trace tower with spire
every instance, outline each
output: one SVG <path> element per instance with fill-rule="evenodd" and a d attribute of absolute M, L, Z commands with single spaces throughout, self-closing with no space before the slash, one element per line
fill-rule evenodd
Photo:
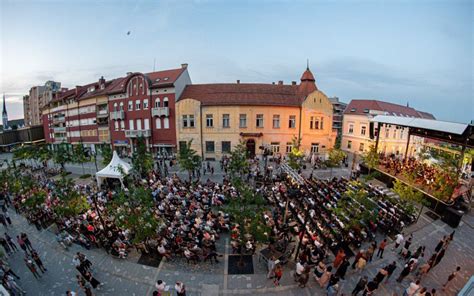
<path fill-rule="evenodd" d="M 2 118 L 3 128 L 5 131 L 8 127 L 8 116 L 6 108 L 5 94 L 3 94 L 3 105 Z"/>

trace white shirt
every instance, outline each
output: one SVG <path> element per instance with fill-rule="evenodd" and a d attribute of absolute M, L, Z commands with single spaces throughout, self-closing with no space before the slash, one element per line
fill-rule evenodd
<path fill-rule="evenodd" d="M 178 293 L 182 293 L 184 290 L 184 284 L 182 283 L 176 283 L 175 285 L 175 289 Z"/>
<path fill-rule="evenodd" d="M 412 296 L 416 293 L 415 292 L 421 287 L 418 285 L 414 282 L 412 282 L 408 288 L 407 287 L 406 291 L 408 295 L 408 296 Z"/>
<path fill-rule="evenodd" d="M 304 269 L 305 269 L 303 264 L 300 263 L 302 262 L 298 262 L 296 266 L 296 272 L 299 276 L 300 275 L 303 273 Z"/>
<path fill-rule="evenodd" d="M 156 283 L 155 286 L 158 290 L 159 291 L 164 291 L 166 284 L 167 283 L 163 282 L 160 284 Z"/>
<path fill-rule="evenodd" d="M 404 238 L 402 234 L 400 233 L 396 235 L 396 242 L 397 244 L 401 244 L 403 242 Z"/>

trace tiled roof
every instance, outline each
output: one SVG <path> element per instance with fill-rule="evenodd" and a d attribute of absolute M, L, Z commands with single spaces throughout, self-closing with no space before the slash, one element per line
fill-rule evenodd
<path fill-rule="evenodd" d="M 160 71 L 153 72 L 144 74 L 149 80 L 152 88 L 156 87 L 160 87 L 169 86 L 173 85 L 178 78 L 186 69 L 184 68 L 178 68 L 180 69 L 175 69 Z M 124 77 L 118 79 L 122 79 L 119 81 L 109 89 L 108 93 L 111 94 L 117 93 L 121 93 L 125 92 L 126 84 L 131 77 L 137 74 L 142 74 L 140 73 L 132 73 Z"/>
<path fill-rule="evenodd" d="M 401 116 L 407 117 L 426 118 L 434 119 L 434 116 L 429 113 L 418 111 L 413 108 L 405 106 L 382 101 L 376 100 L 352 100 L 346 108 L 344 114 L 366 115 L 370 110 L 382 111 L 386 113 L 386 115 Z"/>
<path fill-rule="evenodd" d="M 201 84 L 187 85 L 182 94 L 179 100 L 190 98 L 200 101 L 204 105 L 260 105 L 283 106 L 300 106 L 305 97 L 299 94 L 298 90 L 299 85 L 258 84 L 242 83 L 236 83 L 234 84 Z"/>

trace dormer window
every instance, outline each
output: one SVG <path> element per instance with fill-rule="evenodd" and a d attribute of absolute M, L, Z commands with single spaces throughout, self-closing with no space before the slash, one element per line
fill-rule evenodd
<path fill-rule="evenodd" d="M 364 111 L 364 113 L 369 113 L 369 109 L 367 108 L 365 108 Z"/>
<path fill-rule="evenodd" d="M 349 111 L 351 112 L 355 112 L 356 110 L 356 108 L 353 108 Z"/>
<path fill-rule="evenodd" d="M 166 77 L 162 79 L 165 81 L 170 80 L 168 79 L 170 78 Z"/>
<path fill-rule="evenodd" d="M 95 88 L 94 86 L 90 86 L 88 89 L 88 92 L 92 92 L 96 89 Z"/>
<path fill-rule="evenodd" d="M 154 81 L 158 82 L 162 79 L 158 78 Z"/>

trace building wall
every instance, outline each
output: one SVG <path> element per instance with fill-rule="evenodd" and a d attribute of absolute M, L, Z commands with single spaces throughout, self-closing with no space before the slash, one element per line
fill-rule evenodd
<path fill-rule="evenodd" d="M 378 131 L 376 129 L 377 125 L 375 122 L 374 131 L 374 139 L 370 139 L 370 120 L 374 115 L 355 115 L 345 114 L 343 122 L 343 136 L 341 144 L 342 149 L 349 152 L 361 154 L 369 150 L 371 145 L 375 145 L 376 141 L 376 135 Z M 404 156 L 408 139 L 408 128 L 404 128 L 387 125 L 381 125 L 381 132 L 378 147 L 378 151 L 387 154 L 392 154 Z M 423 140 L 421 138 L 412 136 L 410 140 L 409 155 L 414 155 L 419 148 L 423 144 Z M 366 127 L 365 135 L 362 134 L 362 126 Z M 353 127 L 353 133 L 349 131 L 351 124 Z"/>
<path fill-rule="evenodd" d="M 267 147 L 273 151 L 275 155 L 284 155 L 290 150 L 293 137 L 302 137 L 301 148 L 306 154 L 310 154 L 312 144 L 318 144 L 319 149 L 318 153 L 323 154 L 334 145 L 336 134 L 332 130 L 332 106 L 323 93 L 317 91 L 309 95 L 301 107 L 259 106 L 202 106 L 200 102 L 189 98 L 178 101 L 176 105 L 177 118 L 176 122 L 178 143 L 192 141 L 192 148 L 206 159 L 212 158 L 219 159 L 224 155 L 222 142 L 229 142 L 232 150 L 240 141 L 255 140 L 256 154 L 262 154 L 261 146 Z M 310 128 L 310 117 L 322 119 L 323 129 Z M 183 116 L 194 115 L 194 127 L 184 127 Z M 246 114 L 247 127 L 240 127 L 240 114 Z M 256 123 L 258 114 L 263 115 L 263 127 L 257 127 Z M 229 116 L 229 127 L 223 127 L 224 114 Z M 207 142 L 214 142 L 214 152 L 207 151 Z M 213 127 L 207 127 L 207 115 L 212 115 Z M 275 127 L 273 123 L 274 116 L 279 116 L 279 127 Z M 294 116 L 295 121 L 294 127 L 290 127 L 290 116 Z"/>

